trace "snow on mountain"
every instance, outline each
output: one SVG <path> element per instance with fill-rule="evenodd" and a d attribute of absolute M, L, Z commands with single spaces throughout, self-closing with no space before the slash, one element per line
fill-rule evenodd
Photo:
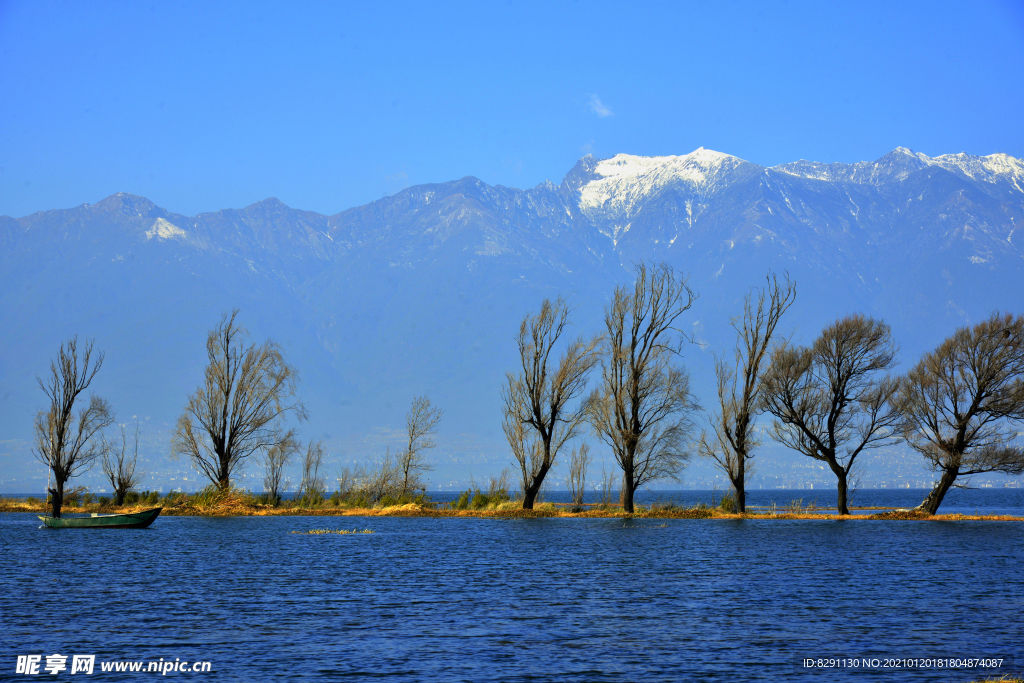
<path fill-rule="evenodd" d="M 171 223 L 163 218 L 156 218 L 152 226 L 145 234 L 147 239 L 157 238 L 163 240 L 175 238 L 178 239 L 185 239 L 187 235 L 186 231 Z"/>
<path fill-rule="evenodd" d="M 514 330 L 544 298 L 571 293 L 578 333 L 601 330 L 605 305 L 616 285 L 628 284 L 635 261 L 666 261 L 688 276 L 701 297 L 684 321 L 705 347 L 688 349 L 684 362 L 694 373 L 694 385 L 705 398 L 714 397 L 712 354 L 730 348 L 735 338 L 728 322 L 770 268 L 799 282 L 800 298 L 783 325 L 803 344 L 835 318 L 857 310 L 889 321 L 909 363 L 961 325 L 975 322 L 995 309 L 1019 311 L 1024 282 L 1024 243 L 1017 229 L 1024 223 L 1024 163 L 1004 154 L 927 156 L 899 147 L 876 161 L 844 165 L 799 161 L 770 169 L 704 148 L 682 156 L 581 158 L 559 186 L 545 182 L 529 190 L 492 186 L 473 178 L 419 186 L 331 216 L 291 208 L 275 199 L 190 217 L 169 212 L 146 199 L 120 192 L 94 204 L 12 218 L 0 216 L 0 345 L 0 429 L 20 450 L 0 448 L 0 481 L 38 477 L 29 467 L 32 420 L 40 404 L 35 374 L 45 369 L 59 343 L 73 335 L 95 339 L 108 358 L 97 391 L 118 407 L 119 416 L 151 416 L 146 433 L 160 454 L 185 398 L 201 379 L 206 334 L 222 313 L 238 307 L 255 339 L 273 338 L 303 374 L 303 395 L 314 417 L 304 434 L 324 437 L 339 461 L 354 462 L 387 448 L 385 438 L 367 441 L 366 429 L 400 426 L 411 396 L 427 393 L 445 409 L 445 454 L 437 474 L 445 479 L 500 470 L 508 453 L 501 427 L 500 385 L 515 360 Z"/>
<path fill-rule="evenodd" d="M 962 177 L 991 184 L 1004 183 L 1020 192 L 1024 192 L 1024 161 L 1001 153 L 984 156 L 971 155 L 964 153 L 942 155 L 934 158 L 903 147 L 897 148 L 874 162 L 863 161 L 851 164 L 814 162 L 802 160 L 772 167 L 773 170 L 795 176 L 831 182 L 847 182 L 876 185 L 884 182 L 903 181 L 912 173 L 928 167 L 939 167 Z"/>
<path fill-rule="evenodd" d="M 591 219 L 629 218 L 638 206 L 667 187 L 680 186 L 684 191 L 705 197 L 728 185 L 732 171 L 740 167 L 753 165 L 736 157 L 702 148 L 683 156 L 646 157 L 622 154 L 598 162 L 592 169 L 594 179 L 587 182 L 579 189 L 579 208 Z"/>
<path fill-rule="evenodd" d="M 1004 180 L 1010 183 L 1019 191 L 1024 192 L 1024 162 L 1008 155 L 1000 153 L 993 154 L 982 157 L 960 153 L 943 155 L 930 159 L 923 155 L 919 155 L 930 163 L 950 170 L 957 171 L 974 180 L 990 183 L 996 183 Z"/>

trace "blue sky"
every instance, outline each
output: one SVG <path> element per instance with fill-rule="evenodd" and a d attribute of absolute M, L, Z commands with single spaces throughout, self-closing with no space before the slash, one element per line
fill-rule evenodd
<path fill-rule="evenodd" d="M 120 190 L 143 195 L 171 211 L 187 214 L 244 206 L 272 195 L 296 207 L 330 214 L 394 193 L 405 186 L 475 176 L 489 183 L 527 188 L 547 179 L 558 182 L 581 156 L 686 154 L 701 145 L 765 165 L 805 159 L 849 162 L 875 158 L 900 145 L 934 156 L 951 152 L 1024 154 L 1024 4 L 1018 1 L 928 2 L 548 2 L 400 3 L 0 2 L 0 215 L 24 216 L 35 211 L 92 203 Z"/>

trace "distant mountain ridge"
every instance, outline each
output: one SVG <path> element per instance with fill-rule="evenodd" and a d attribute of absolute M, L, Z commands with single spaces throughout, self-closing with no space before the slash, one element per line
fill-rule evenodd
<path fill-rule="evenodd" d="M 834 164 L 799 161 L 768 168 L 704 148 L 682 156 L 581 158 L 558 185 L 547 181 L 527 190 L 489 185 L 475 178 L 411 187 L 391 196 L 329 216 L 292 208 L 273 198 L 244 207 L 183 217 L 140 197 L 119 192 L 95 204 L 0 219 L 0 335 L 6 352 L 1 360 L 0 439 L 23 451 L 39 399 L 33 376 L 44 371 L 61 341 L 73 334 L 95 337 L 107 354 L 106 385 L 97 389 L 123 411 L 149 416 L 165 436 L 202 368 L 204 335 L 223 311 L 237 306 L 255 337 L 277 338 L 304 375 L 316 433 L 330 434 L 342 459 L 384 447 L 386 430 L 399 426 L 413 393 L 430 393 L 444 408 L 452 471 L 504 457 L 497 387 L 515 359 L 511 339 L 521 317 L 547 296 L 572 294 L 579 331 L 596 331 L 613 286 L 629 281 L 633 261 L 667 261 L 690 276 L 701 296 L 685 323 L 706 346 L 687 355 L 686 362 L 706 391 L 711 352 L 723 353 L 731 343 L 730 317 L 738 314 L 743 294 L 771 269 L 789 272 L 799 285 L 798 301 L 787 322 L 805 342 L 835 316 L 858 310 L 889 320 L 909 362 L 961 325 L 978 320 L 996 308 L 1022 310 L 1024 255 L 1017 229 L 1024 218 L 1024 161 L 1002 154 L 925 156 L 900 147 L 874 162 Z M 17 454 L 9 467 L 0 444 L 0 470 L 26 477 Z"/>
<path fill-rule="evenodd" d="M 668 240 L 652 239 L 663 251 L 675 246 L 681 230 L 699 235 L 721 228 L 722 213 L 731 214 L 734 235 L 746 240 L 783 237 L 786 231 L 776 228 L 792 221 L 842 230 L 892 227 L 894 221 L 908 221 L 908 207 L 921 219 L 998 232 L 996 242 L 1006 241 L 1017 226 L 1024 189 L 1024 162 L 1004 154 L 984 156 L 949 154 L 931 158 L 900 147 L 876 161 L 847 164 L 799 161 L 768 168 L 702 148 L 684 156 L 644 157 L 620 154 L 608 159 L 582 158 L 559 185 L 544 183 L 526 191 L 489 185 L 474 178 L 408 188 L 390 197 L 329 216 L 290 208 L 273 197 L 240 209 L 229 209 L 188 217 L 166 211 L 144 198 L 120 192 L 92 205 L 38 213 L 20 218 L 0 217 L 5 250 L 12 254 L 21 238 L 39 230 L 54 229 L 71 238 L 70 230 L 98 224 L 142 234 L 148 240 L 175 240 L 203 251 L 250 253 L 301 250 L 304 256 L 325 260 L 343 259 L 351 250 L 392 248 L 396 239 L 403 242 L 398 252 L 424 256 L 464 230 L 477 231 L 476 253 L 495 255 L 514 247 L 517 235 L 534 234 L 603 258 L 620 249 L 619 238 L 654 216 L 674 232 Z M 994 257 L 993 243 L 975 238 L 971 246 L 985 246 L 974 256 Z M 912 190 L 926 187 L 940 195 L 927 197 Z M 789 192 L 797 193 L 798 203 L 792 203 Z M 610 244 L 593 241 L 603 235 Z"/>

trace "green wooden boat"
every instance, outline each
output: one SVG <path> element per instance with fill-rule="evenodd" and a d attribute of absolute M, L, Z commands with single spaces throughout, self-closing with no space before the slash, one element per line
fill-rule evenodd
<path fill-rule="evenodd" d="M 39 516 L 46 526 L 52 528 L 145 528 L 151 525 L 161 512 L 163 508 L 154 508 L 135 513 L 119 514 L 99 514 L 95 513 L 87 517 L 65 517 L 57 518 L 46 516 Z"/>

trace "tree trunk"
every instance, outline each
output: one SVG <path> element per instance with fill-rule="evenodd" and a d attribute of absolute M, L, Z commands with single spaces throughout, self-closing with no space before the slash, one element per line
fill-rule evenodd
<path fill-rule="evenodd" d="M 845 474 L 838 478 L 838 495 L 837 506 L 839 515 L 849 515 L 850 513 L 848 507 L 848 487 Z"/>
<path fill-rule="evenodd" d="M 624 473 L 623 480 L 623 489 L 621 493 L 622 504 L 625 512 L 630 514 L 634 514 L 634 500 L 633 502 L 635 488 L 632 469 Z"/>
<path fill-rule="evenodd" d="M 51 507 L 52 509 L 51 516 L 55 518 L 60 518 L 63 505 L 64 489 L 64 482 L 57 479 L 54 484 L 55 488 L 47 489 L 51 496 Z"/>
<path fill-rule="evenodd" d="M 850 514 L 848 507 L 848 492 L 847 471 L 834 460 L 828 461 L 831 469 L 837 478 L 837 501 L 838 515 L 842 516 Z"/>
<path fill-rule="evenodd" d="M 549 469 L 547 466 L 542 466 L 533 480 L 531 485 L 524 491 L 523 509 L 532 510 L 541 487 L 545 476 Z"/>
<path fill-rule="evenodd" d="M 126 490 L 116 489 L 115 492 L 114 501 L 114 505 L 118 507 L 123 506 L 126 494 Z"/>
<path fill-rule="evenodd" d="M 952 487 L 959 474 L 959 466 L 954 466 L 944 469 L 939 481 L 922 503 L 917 509 L 925 512 L 930 515 L 935 515 L 948 490 Z"/>
<path fill-rule="evenodd" d="M 741 453 L 737 453 L 737 478 L 733 483 L 736 494 L 736 509 L 741 514 L 745 514 L 745 486 L 744 482 L 745 478 L 745 454 Z"/>

